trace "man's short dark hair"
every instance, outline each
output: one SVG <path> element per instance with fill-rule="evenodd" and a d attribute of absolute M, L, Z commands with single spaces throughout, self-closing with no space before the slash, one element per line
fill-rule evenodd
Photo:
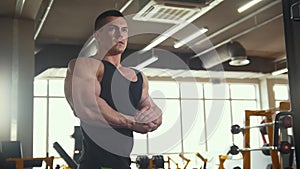
<path fill-rule="evenodd" d="M 102 13 L 96 18 L 94 27 L 95 31 L 99 30 L 99 29 L 105 25 L 105 24 L 104 20 L 108 17 L 110 16 L 119 17 L 124 17 L 122 13 L 120 11 L 116 10 L 110 10 L 106 11 Z"/>

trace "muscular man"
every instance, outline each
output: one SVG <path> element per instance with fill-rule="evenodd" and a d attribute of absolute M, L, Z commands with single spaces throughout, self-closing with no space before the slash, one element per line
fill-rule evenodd
<path fill-rule="evenodd" d="M 129 157 L 133 146 L 133 131 L 140 133 L 145 133 L 156 130 L 161 124 L 162 120 L 162 113 L 159 107 L 153 102 L 148 93 L 148 81 L 145 75 L 141 72 L 121 65 L 121 57 L 127 45 L 128 35 L 128 28 L 127 23 L 123 15 L 119 11 L 113 10 L 109 10 L 99 15 L 95 22 L 95 28 L 94 37 L 97 43 L 98 51 L 95 56 L 75 59 L 69 62 L 67 74 L 65 81 L 65 95 L 75 115 L 80 119 L 83 136 L 83 146 L 82 155 L 79 161 L 79 169 L 98 169 L 105 167 L 116 169 L 130 169 L 131 161 Z"/>

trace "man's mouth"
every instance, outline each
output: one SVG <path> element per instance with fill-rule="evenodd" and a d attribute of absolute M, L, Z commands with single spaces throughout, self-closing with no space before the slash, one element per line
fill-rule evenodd
<path fill-rule="evenodd" d="M 124 45 L 126 43 L 122 41 L 118 41 L 117 44 L 120 44 Z"/>

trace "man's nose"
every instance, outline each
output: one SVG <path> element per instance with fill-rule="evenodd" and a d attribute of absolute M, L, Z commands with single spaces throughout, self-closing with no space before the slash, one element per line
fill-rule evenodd
<path fill-rule="evenodd" d="M 116 37 L 120 38 L 118 37 L 123 37 L 121 38 L 125 37 L 125 35 L 126 33 L 122 31 L 121 27 L 120 29 L 116 29 L 116 33 L 115 31 Z"/>
<path fill-rule="evenodd" d="M 115 29 L 115 34 L 117 37 L 122 36 L 121 34 L 121 30 L 119 29 Z"/>

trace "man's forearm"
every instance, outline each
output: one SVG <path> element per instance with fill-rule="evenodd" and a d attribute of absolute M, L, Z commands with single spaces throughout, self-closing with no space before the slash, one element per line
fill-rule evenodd
<path fill-rule="evenodd" d="M 97 100 L 98 106 L 102 115 L 108 124 L 114 127 L 121 128 L 131 128 L 135 123 L 134 117 L 132 116 L 125 115 L 113 109 L 105 100 L 100 97 L 97 97 Z"/>

